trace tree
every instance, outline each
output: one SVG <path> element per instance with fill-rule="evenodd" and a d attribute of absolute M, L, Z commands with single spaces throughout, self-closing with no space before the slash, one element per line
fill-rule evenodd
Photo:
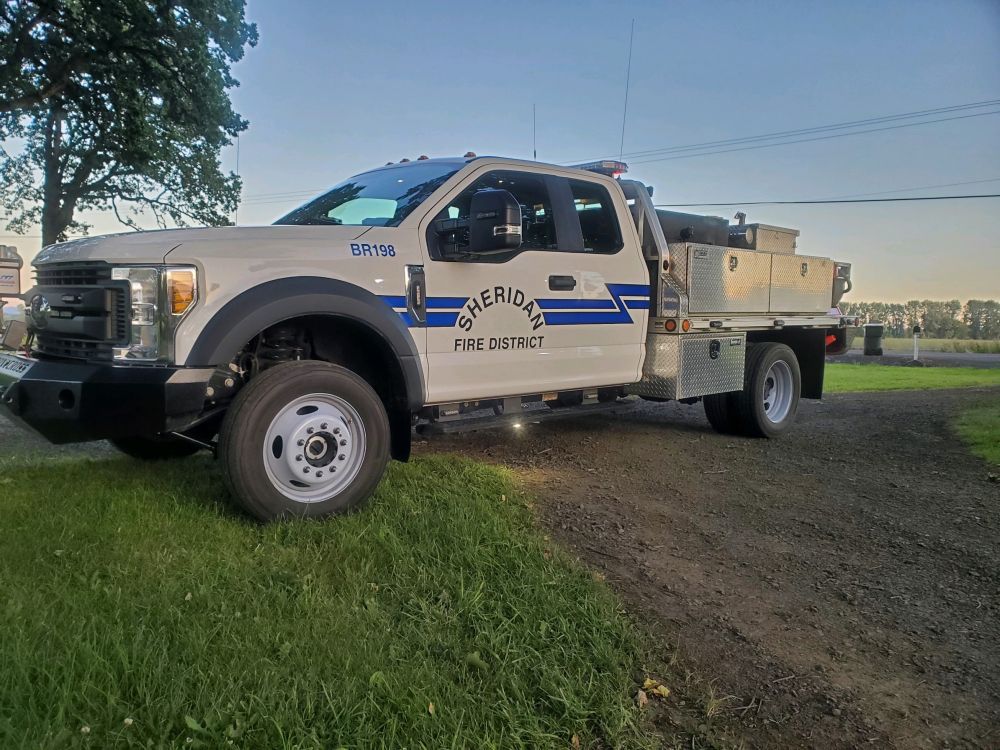
<path fill-rule="evenodd" d="M 21 232 L 40 223 L 45 245 L 65 238 L 68 231 L 86 229 L 75 217 L 80 210 L 113 210 L 121 222 L 136 229 L 138 214 L 149 209 L 159 225 L 226 224 L 237 203 L 241 186 L 238 176 L 221 172 L 220 150 L 249 124 L 233 111 L 227 91 L 237 85 L 230 68 L 257 39 L 256 25 L 245 22 L 245 0 L 8 0 L 0 5 L 0 71 L 0 206 L 6 211 L 10 231 Z"/>

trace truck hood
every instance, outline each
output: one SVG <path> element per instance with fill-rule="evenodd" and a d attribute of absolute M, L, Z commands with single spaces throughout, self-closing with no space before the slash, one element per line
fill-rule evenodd
<path fill-rule="evenodd" d="M 183 248 L 182 255 L 234 255 L 262 252 L 289 244 L 337 243 L 350 242 L 372 228 L 365 226 L 307 226 L 273 225 L 271 226 L 174 229 L 123 233 L 83 238 L 47 246 L 40 251 L 32 263 L 37 266 L 53 263 L 79 261 L 104 261 L 110 263 L 163 263 L 171 252 Z"/>

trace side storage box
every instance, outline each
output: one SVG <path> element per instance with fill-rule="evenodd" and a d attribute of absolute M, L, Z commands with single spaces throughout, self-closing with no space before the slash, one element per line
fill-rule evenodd
<path fill-rule="evenodd" d="M 767 313 L 770 296 L 771 254 L 753 251 L 690 243 L 679 243 L 670 246 L 671 260 L 675 265 L 672 271 L 681 283 L 687 288 L 689 296 L 689 312 L 693 314 L 728 313 Z M 677 268 L 678 260 L 683 267 Z"/>
<path fill-rule="evenodd" d="M 834 262 L 826 258 L 796 255 L 773 255 L 771 274 L 771 292 L 769 313 L 825 313 L 832 307 L 834 271 Z"/>
<path fill-rule="evenodd" d="M 642 380 L 628 388 L 629 392 L 637 395 L 667 399 L 692 398 L 709 394 L 741 390 L 743 386 L 746 349 L 746 334 L 648 334 Z"/>

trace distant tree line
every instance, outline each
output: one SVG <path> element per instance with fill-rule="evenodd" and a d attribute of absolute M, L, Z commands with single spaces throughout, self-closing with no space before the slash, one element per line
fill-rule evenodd
<path fill-rule="evenodd" d="M 924 336 L 935 338 L 974 339 L 1000 339 L 1000 300 L 969 300 L 964 305 L 958 300 L 912 300 L 904 303 L 866 302 L 842 302 L 840 308 L 846 315 L 858 315 L 862 322 L 880 322 L 886 326 L 885 336 L 902 337 L 911 335 L 913 326 L 920 325 Z"/>

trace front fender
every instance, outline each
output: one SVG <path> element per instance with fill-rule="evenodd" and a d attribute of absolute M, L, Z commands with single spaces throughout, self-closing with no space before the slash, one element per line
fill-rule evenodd
<path fill-rule="evenodd" d="M 424 386 L 418 350 L 407 327 L 399 315 L 376 295 L 358 286 L 342 280 L 310 276 L 301 276 L 268 281 L 244 291 L 224 305 L 199 332 L 184 364 L 188 366 L 226 366 L 252 337 L 271 326 L 298 317 L 313 315 L 330 315 L 349 319 L 362 325 L 388 345 L 400 363 L 406 386 L 406 400 L 413 411 L 424 404 Z"/>

